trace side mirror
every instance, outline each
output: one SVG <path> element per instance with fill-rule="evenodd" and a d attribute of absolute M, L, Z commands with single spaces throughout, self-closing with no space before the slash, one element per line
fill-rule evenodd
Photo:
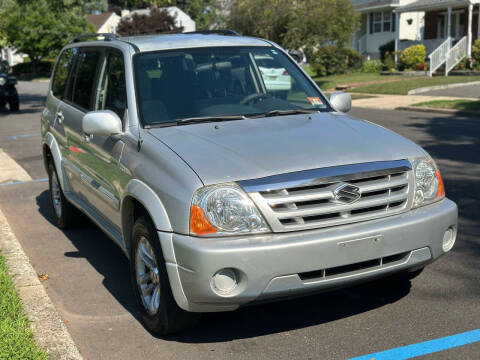
<path fill-rule="evenodd" d="M 351 109 L 351 103 L 352 99 L 350 94 L 342 92 L 335 92 L 333 93 L 332 93 L 329 100 L 334 109 L 340 112 L 348 113 Z"/>
<path fill-rule="evenodd" d="M 83 132 L 87 135 L 92 135 L 109 136 L 118 134 L 122 133 L 122 123 L 118 115 L 108 109 L 103 111 L 94 111 L 86 113 L 83 118 L 82 122 L 82 126 Z"/>

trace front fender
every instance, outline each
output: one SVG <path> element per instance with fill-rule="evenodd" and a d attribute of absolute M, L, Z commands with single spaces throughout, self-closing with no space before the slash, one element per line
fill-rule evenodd
<path fill-rule="evenodd" d="M 136 179 L 132 179 L 126 186 L 123 198 L 130 196 L 140 202 L 147 211 L 148 211 L 157 230 L 165 232 L 171 232 L 172 230 L 171 224 L 166 210 L 162 202 L 155 192 L 145 183 Z M 122 208 L 123 206 L 123 200 L 122 202 Z"/>

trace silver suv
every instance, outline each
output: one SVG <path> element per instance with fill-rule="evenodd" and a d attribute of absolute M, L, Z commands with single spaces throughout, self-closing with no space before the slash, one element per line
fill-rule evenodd
<path fill-rule="evenodd" d="M 63 49 L 56 64 L 42 118 L 43 155 L 50 180 L 51 203 L 56 223 L 61 229 L 72 225 L 78 210 L 91 217 L 121 248 L 130 260 L 131 279 L 146 327 L 157 334 L 177 332 L 193 324 L 201 312 L 230 311 L 249 304 L 324 291 L 393 274 L 396 279 L 411 278 L 453 247 L 457 232 L 457 206 L 445 197 L 441 175 L 432 158 L 416 144 L 382 127 L 346 116 L 351 101 L 348 94 L 336 93 L 328 100 L 315 83 L 282 48 L 268 40 L 225 34 L 184 34 L 117 38 L 109 35 L 100 40 L 77 39 Z"/>

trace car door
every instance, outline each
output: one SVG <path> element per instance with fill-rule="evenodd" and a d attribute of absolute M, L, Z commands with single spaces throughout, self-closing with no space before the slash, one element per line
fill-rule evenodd
<path fill-rule="evenodd" d="M 47 97 L 46 111 L 44 113 L 46 120 L 49 124 L 49 130 L 54 135 L 63 157 L 68 156 L 68 149 L 64 121 L 64 102 L 68 96 L 69 83 L 70 83 L 72 71 L 75 62 L 75 58 L 78 51 L 76 48 L 68 48 L 63 51 L 57 62 L 51 84 L 51 87 Z"/>
<path fill-rule="evenodd" d="M 121 135 L 107 136 L 94 135 L 86 136 L 84 133 L 78 146 L 80 150 L 81 166 L 83 170 L 88 177 L 89 191 L 91 195 L 87 196 L 89 204 L 106 217 L 115 230 L 120 230 L 120 191 L 130 179 L 120 168 L 119 164 L 124 144 Z M 115 113 L 124 122 L 127 109 L 127 99 L 123 53 L 114 49 L 106 49 L 99 68 L 99 76 L 94 89 L 94 110 L 109 110 Z"/>
<path fill-rule="evenodd" d="M 83 145 L 85 141 L 82 129 L 82 124 L 83 116 L 89 111 L 94 110 L 94 88 L 95 90 L 99 70 L 103 56 L 103 52 L 101 48 L 79 48 L 74 67 L 64 101 L 60 106 L 59 112 L 63 120 L 64 129 L 66 137 L 66 148 L 64 156 L 64 163 L 71 186 L 72 195 L 77 203 L 89 211 L 89 196 L 91 196 L 90 185 L 91 179 L 85 166 L 85 152 Z"/>

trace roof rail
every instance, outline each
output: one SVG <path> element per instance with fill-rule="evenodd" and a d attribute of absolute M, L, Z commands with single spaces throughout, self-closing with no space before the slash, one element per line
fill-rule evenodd
<path fill-rule="evenodd" d="M 214 34 L 218 35 L 235 36 L 239 36 L 241 35 L 237 32 L 233 30 L 227 29 L 221 29 L 219 30 L 204 30 L 189 32 L 184 33 L 187 34 L 202 34 L 207 35 Z"/>
<path fill-rule="evenodd" d="M 69 42 L 71 43 L 75 43 L 83 41 L 86 39 L 94 38 L 103 37 L 103 41 L 111 41 L 119 38 L 119 36 L 115 34 L 109 33 L 92 33 L 88 34 L 82 34 L 77 36 Z"/>

